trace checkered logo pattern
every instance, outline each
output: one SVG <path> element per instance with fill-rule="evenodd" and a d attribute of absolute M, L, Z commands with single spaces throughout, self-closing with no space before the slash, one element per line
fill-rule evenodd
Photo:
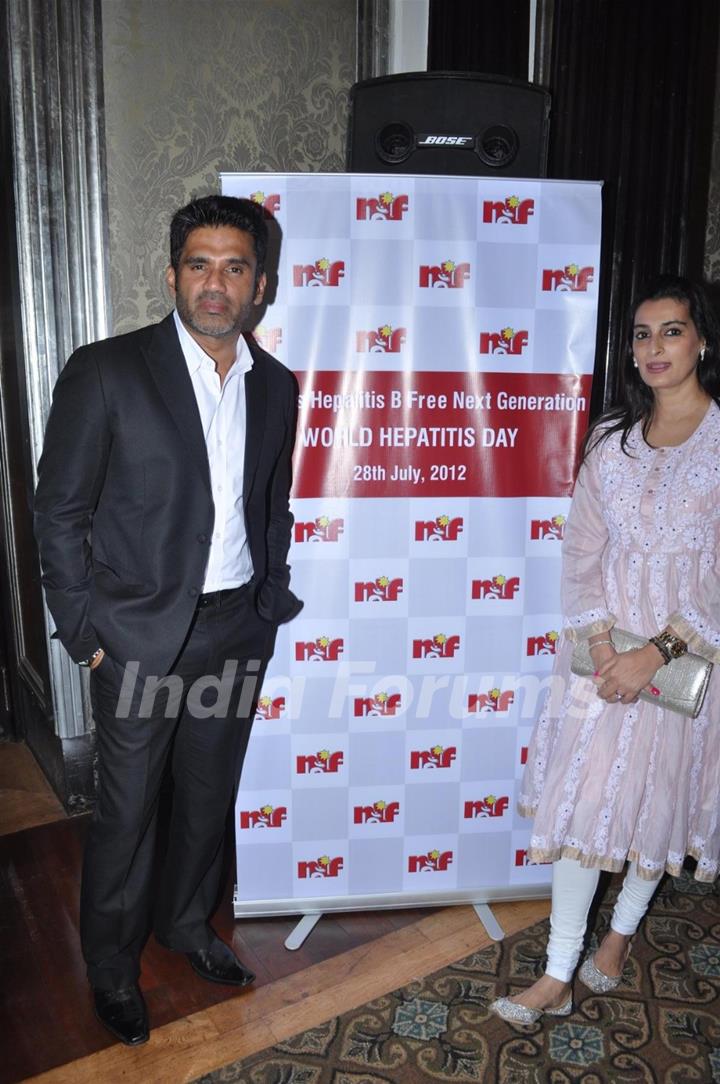
<path fill-rule="evenodd" d="M 258 913 L 313 900 L 330 909 L 361 898 L 458 898 L 549 882 L 548 869 L 527 864 L 528 825 L 514 809 L 534 716 L 546 690 L 559 636 L 560 553 L 575 456 L 587 419 L 594 352 L 600 233 L 600 185 L 499 179 L 325 175 L 226 175 L 222 178 L 223 193 L 255 198 L 276 218 L 283 236 L 272 301 L 255 333 L 264 346 L 297 372 L 301 393 L 293 498 L 292 584 L 306 606 L 299 618 L 279 630 L 276 651 L 263 687 L 236 808 L 238 883 L 235 913 Z"/>

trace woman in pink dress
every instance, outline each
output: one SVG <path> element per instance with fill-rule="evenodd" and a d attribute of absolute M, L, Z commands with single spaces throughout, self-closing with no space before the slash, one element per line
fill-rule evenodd
<path fill-rule="evenodd" d="M 587 435 L 563 545 L 563 643 L 555 665 L 565 695 L 550 698 L 535 726 L 519 801 L 521 813 L 534 818 L 529 857 L 553 863 L 552 914 L 545 975 L 518 995 L 493 1001 L 491 1010 L 513 1023 L 532 1024 L 543 1014 L 568 1015 L 572 1010 L 572 979 L 580 957 L 589 910 L 601 870 L 619 871 L 629 864 L 607 934 L 595 954 L 584 960 L 577 978 L 595 992 L 607 992 L 618 986 L 633 937 L 664 871 L 678 876 L 687 854 L 697 859 L 695 878 L 710 882 L 717 876 L 720 844 L 720 668 L 714 667 L 701 714 L 694 720 L 637 697 L 643 689 L 656 696 L 655 673 L 687 649 L 717 664 L 720 657 L 720 333 L 704 290 L 688 280 L 666 276 L 654 283 L 635 306 L 619 406 L 602 417 Z M 569 672 L 573 644 L 587 638 L 596 672 L 594 684 Z M 617 655 L 612 642 L 615 626 L 648 638 L 640 649 Z"/>

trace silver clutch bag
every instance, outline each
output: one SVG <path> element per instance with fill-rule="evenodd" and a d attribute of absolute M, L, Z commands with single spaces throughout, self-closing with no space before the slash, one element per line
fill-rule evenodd
<path fill-rule="evenodd" d="M 652 680 L 661 693 L 656 695 L 643 691 L 639 694 L 641 699 L 695 719 L 700 712 L 707 689 L 713 664 L 699 655 L 689 652 L 659 668 Z M 577 642 L 573 650 L 571 670 L 576 675 L 589 677 L 594 675 L 596 667 L 591 658 L 588 639 Z M 648 639 L 615 627 L 611 631 L 614 649 L 620 653 L 645 646 Z"/>

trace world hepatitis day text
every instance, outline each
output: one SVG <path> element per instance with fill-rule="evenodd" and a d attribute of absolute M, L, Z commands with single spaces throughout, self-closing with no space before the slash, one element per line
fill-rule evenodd
<path fill-rule="evenodd" d="M 388 421 L 387 410 L 419 411 L 416 421 L 428 421 L 428 412 L 465 412 L 465 418 L 455 418 L 459 421 L 467 420 L 468 412 L 489 411 L 543 411 L 580 412 L 586 410 L 586 399 L 582 396 L 571 396 L 561 392 L 546 396 L 512 394 L 502 389 L 496 392 L 488 391 L 478 394 L 456 389 L 451 393 L 428 393 L 410 389 L 393 389 L 388 393 L 365 389 L 357 392 L 331 393 L 317 390 L 300 396 L 299 404 L 301 412 L 300 443 L 305 447 L 394 447 L 461 448 L 515 448 L 520 427 L 486 426 L 478 429 L 473 425 L 361 425 L 309 425 L 308 409 L 329 411 L 339 414 L 373 410 L 384 411 L 383 422 Z"/>
<path fill-rule="evenodd" d="M 366 426 L 347 427 L 341 426 L 307 427 L 301 426 L 300 441 L 304 447 L 348 447 L 363 448 L 375 445 L 382 447 L 472 448 L 476 446 L 489 447 L 515 447 L 519 428 L 485 427 L 480 430 L 470 427 L 443 427 L 381 426 L 376 429 Z"/>

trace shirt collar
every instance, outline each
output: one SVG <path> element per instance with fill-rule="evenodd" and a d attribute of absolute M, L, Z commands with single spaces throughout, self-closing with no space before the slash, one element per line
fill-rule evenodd
<path fill-rule="evenodd" d="M 180 344 L 190 375 L 194 375 L 200 368 L 215 372 L 215 363 L 211 356 L 207 354 L 189 332 L 178 315 L 177 310 L 173 310 L 173 316 Z M 253 358 L 242 335 L 239 335 L 237 343 L 235 359 L 228 375 L 237 373 L 241 375 L 249 371 L 253 365 Z"/>

